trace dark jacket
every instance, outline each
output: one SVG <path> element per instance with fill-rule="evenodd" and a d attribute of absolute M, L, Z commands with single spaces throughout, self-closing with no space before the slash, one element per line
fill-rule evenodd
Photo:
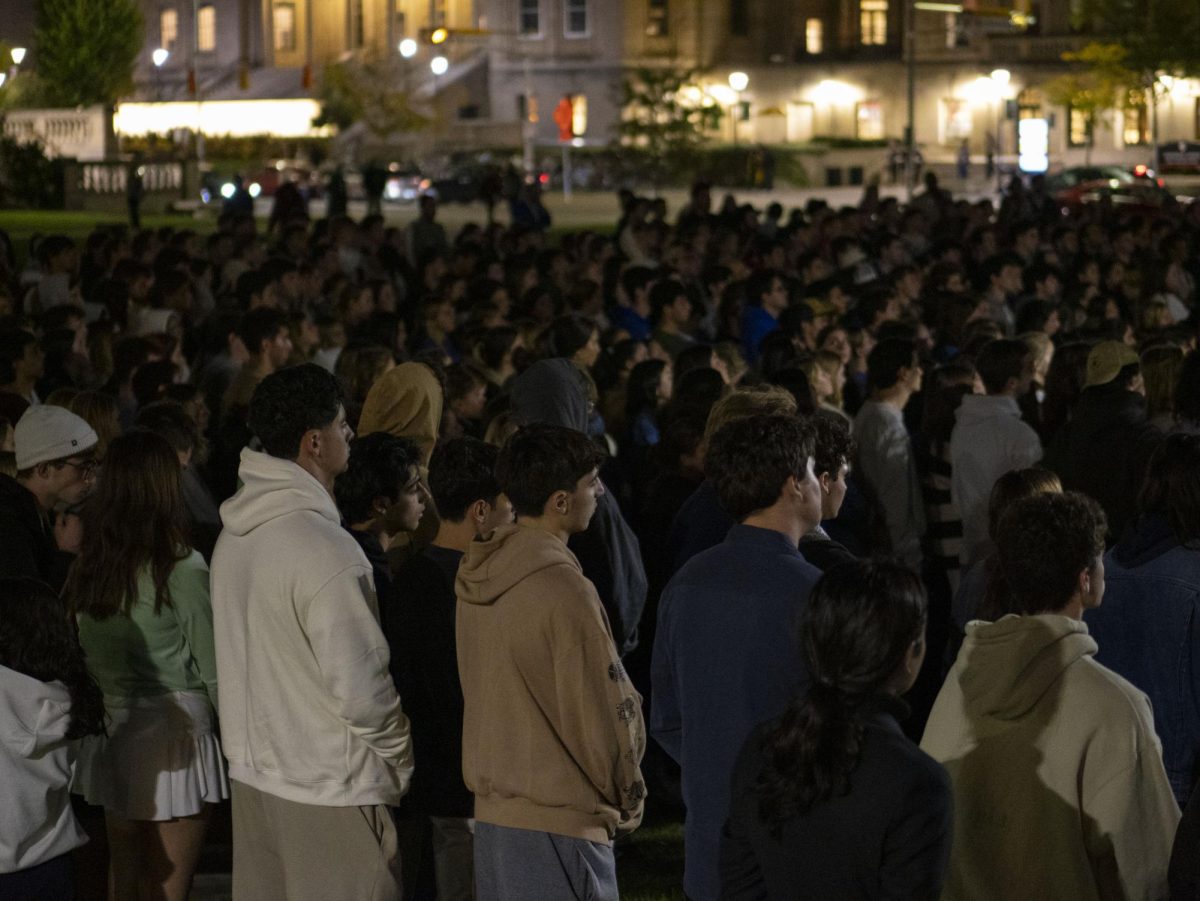
<path fill-rule="evenodd" d="M 802 538 L 799 545 L 799 549 L 805 560 L 823 573 L 841 563 L 858 559 L 845 547 L 822 530 L 807 535 Z"/>
<path fill-rule="evenodd" d="M 1085 612 L 1084 621 L 1099 647 L 1096 660 L 1123 676 L 1150 698 L 1157 733 L 1162 745 L 1163 761 L 1176 798 L 1182 808 L 1187 805 L 1200 761 L 1200 621 L 1200 548 L 1179 545 L 1164 518 L 1155 516 L 1140 519 L 1106 557 L 1105 590 L 1102 606 Z"/>
<path fill-rule="evenodd" d="M 586 577 L 594 584 L 609 621 L 618 653 L 624 657 L 637 645 L 637 628 L 646 602 L 647 581 L 638 540 L 624 518 L 614 497 L 607 493 L 599 498 L 596 511 L 585 531 L 571 536 L 568 546 L 578 560 Z M 514 420 L 520 425 L 543 423 L 571 428 L 587 434 L 588 401 L 582 372 L 564 358 L 536 362 L 512 382 L 511 401 Z"/>
<path fill-rule="evenodd" d="M 718 895 L 717 861 L 721 828 L 728 814 L 730 777 L 740 748 L 755 726 L 782 713 L 792 699 L 809 680 L 795 639 L 797 622 L 821 573 L 806 562 L 788 537 L 777 531 L 735 524 L 721 544 L 695 556 L 669 581 L 660 602 L 652 665 L 651 734 L 682 767 L 682 794 L 686 806 L 684 890 L 693 901 L 715 901 Z"/>
<path fill-rule="evenodd" d="M 398 614 L 387 634 L 393 653 L 391 664 L 404 709 L 411 722 L 415 759 L 419 759 L 405 804 L 416 811 L 430 816 L 467 818 L 473 816 L 474 797 L 464 784 L 462 766 L 463 695 L 458 672 L 455 629 L 456 596 L 454 582 L 463 553 L 432 545 L 407 560 L 394 579 Z"/>
<path fill-rule="evenodd" d="M 745 744 L 734 771 L 730 814 L 722 835 L 720 862 L 723 901 L 782 901 L 786 899 L 906 899 L 936 899 L 939 895 L 950 852 L 953 802 L 950 781 L 944 769 L 903 734 L 897 720 L 905 714 L 903 702 L 880 699 L 866 714 L 859 763 L 852 773 L 848 792 L 818 803 L 806 813 L 786 820 L 778 836 L 759 818 L 756 782 L 764 764 L 761 742 L 767 727 L 760 727 Z"/>
<path fill-rule="evenodd" d="M 16 480 L 0 473 L 0 578 L 30 577 L 42 581 L 56 592 L 61 591 L 73 556 L 58 550 L 51 525 L 43 516 L 34 495 Z"/>
<path fill-rule="evenodd" d="M 714 484 L 706 479 L 685 501 L 672 522 L 667 540 L 667 552 L 669 556 L 670 576 L 676 572 L 693 557 L 703 551 L 720 544 L 736 521 L 722 507 Z"/>
<path fill-rule="evenodd" d="M 1138 394 L 1108 385 L 1086 388 L 1074 408 L 1070 420 L 1061 428 L 1042 463 L 1059 475 L 1065 490 L 1080 491 L 1101 503 L 1108 519 L 1109 544 L 1118 540 L 1134 516 L 1134 504 L 1149 458 L 1162 434 L 1147 421 L 1145 399 Z"/>

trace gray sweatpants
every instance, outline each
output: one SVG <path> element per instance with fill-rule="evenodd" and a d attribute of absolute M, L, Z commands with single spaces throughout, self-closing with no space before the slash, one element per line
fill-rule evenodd
<path fill-rule="evenodd" d="M 476 821 L 474 846 L 476 901 L 608 901 L 619 901 L 614 855 L 611 845 L 549 833 L 512 828 Z"/>

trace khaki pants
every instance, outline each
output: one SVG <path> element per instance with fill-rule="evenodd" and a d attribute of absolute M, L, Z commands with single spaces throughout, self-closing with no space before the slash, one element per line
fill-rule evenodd
<path fill-rule="evenodd" d="M 233 819 L 233 901 L 401 901 L 402 893 L 396 832 L 390 809 L 385 805 L 358 807 L 319 807 L 285 800 L 231 780 Z"/>

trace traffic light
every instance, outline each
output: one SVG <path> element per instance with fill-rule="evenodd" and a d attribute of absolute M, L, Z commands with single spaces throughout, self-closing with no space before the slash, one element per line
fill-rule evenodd
<path fill-rule="evenodd" d="M 419 30 L 418 37 L 422 43 L 436 45 L 444 44 L 452 39 L 484 37 L 492 33 L 485 29 L 463 28 L 449 28 L 440 26 L 435 28 L 424 28 Z"/>

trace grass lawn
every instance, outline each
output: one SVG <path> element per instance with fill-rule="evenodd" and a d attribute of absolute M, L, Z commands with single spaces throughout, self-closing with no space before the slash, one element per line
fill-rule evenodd
<path fill-rule="evenodd" d="M 75 211 L 11 210 L 0 210 L 0 230 L 7 232 L 14 244 L 19 265 L 23 265 L 27 257 L 30 239 L 35 235 L 64 234 L 80 244 L 96 227 L 102 225 L 128 225 L 128 218 L 124 214 Z M 185 214 L 164 214 L 160 215 L 143 215 L 142 224 L 146 229 L 167 226 L 206 233 L 216 229 L 215 217 L 196 218 Z"/>
<path fill-rule="evenodd" d="M 655 814 L 652 805 L 648 811 L 646 820 L 638 830 L 618 843 L 617 854 L 618 881 L 622 901 L 681 901 L 684 897 L 682 889 L 684 854 L 682 821 Z"/>

